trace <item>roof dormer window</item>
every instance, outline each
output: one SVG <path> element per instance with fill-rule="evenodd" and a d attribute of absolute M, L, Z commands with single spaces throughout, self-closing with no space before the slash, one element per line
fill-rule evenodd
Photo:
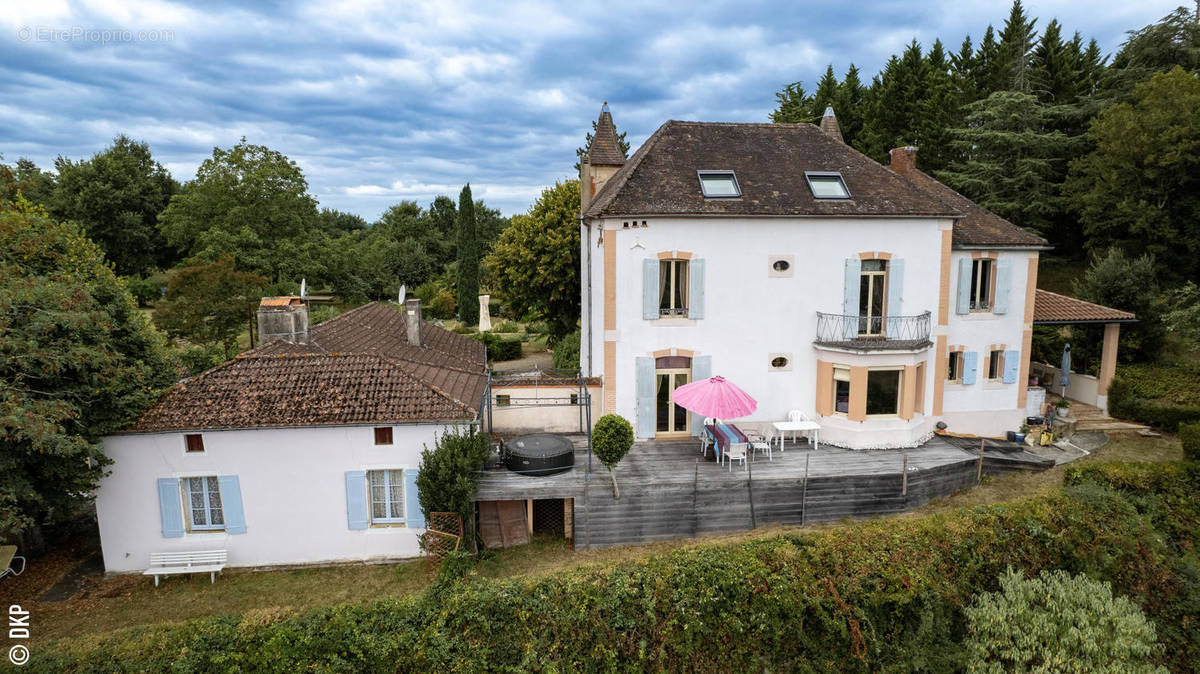
<path fill-rule="evenodd" d="M 741 192 L 734 172 L 725 170 L 703 170 L 697 171 L 703 196 L 707 198 L 736 198 L 741 197 Z"/>
<path fill-rule="evenodd" d="M 814 198 L 819 199 L 851 199 L 850 194 L 840 173 L 836 172 L 820 172 L 806 171 L 805 175 Z"/>

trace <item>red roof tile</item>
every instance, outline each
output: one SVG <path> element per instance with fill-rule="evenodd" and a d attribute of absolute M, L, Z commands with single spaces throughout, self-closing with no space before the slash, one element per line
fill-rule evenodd
<path fill-rule="evenodd" d="M 1035 296 L 1034 323 L 1049 324 L 1100 322 L 1136 322 L 1136 316 L 1132 313 L 1111 308 L 1044 290 L 1038 289 Z"/>

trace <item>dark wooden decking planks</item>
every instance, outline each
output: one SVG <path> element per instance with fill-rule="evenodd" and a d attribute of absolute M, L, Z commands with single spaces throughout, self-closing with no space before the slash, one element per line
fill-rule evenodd
<path fill-rule="evenodd" d="M 978 456 L 936 437 L 919 447 L 907 450 L 909 472 L 906 493 L 902 493 L 904 450 L 848 450 L 826 446 L 813 452 L 802 440 L 768 461 L 766 454 L 753 457 L 750 472 L 735 464 L 732 471 L 700 456 L 696 440 L 638 442 L 616 470 L 621 499 L 614 499 L 608 471 L 593 457 L 591 479 L 588 475 L 585 439 L 577 436 L 575 468 L 554 476 L 530 477 L 503 470 L 484 472 L 476 501 L 540 498 L 574 498 L 575 546 L 588 548 L 686 538 L 702 534 L 736 532 L 771 523 L 789 525 L 900 513 L 976 484 Z M 1015 470 L 1039 470 L 1048 467 L 1043 459 L 1022 453 L 986 451 L 983 472 L 990 475 Z M 805 486 L 805 458 L 808 462 L 807 490 Z"/>

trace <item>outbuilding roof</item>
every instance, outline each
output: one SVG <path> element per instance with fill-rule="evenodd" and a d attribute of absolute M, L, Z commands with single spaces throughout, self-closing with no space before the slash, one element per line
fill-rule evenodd
<path fill-rule="evenodd" d="M 128 429 L 128 433 L 268 427 L 467 421 L 477 418 L 487 381 L 484 345 L 424 321 L 422 325 L 422 347 L 407 343 L 406 314 L 381 303 L 370 303 L 310 328 L 308 344 L 294 344 L 277 340 L 175 385 Z"/>
<path fill-rule="evenodd" d="M 1116 323 L 1137 321 L 1136 316 L 1132 313 L 1100 305 L 1041 289 L 1037 289 L 1035 297 L 1034 314 L 1034 324 L 1041 324 Z"/>
<path fill-rule="evenodd" d="M 844 216 L 958 216 L 959 211 L 811 124 L 774 124 L 671 121 L 664 123 L 605 185 L 591 202 L 584 216 L 658 215 Z M 734 171 L 741 193 L 740 198 L 706 199 L 700 191 L 697 171 Z M 840 172 L 852 198 L 836 200 L 815 198 L 805 177 L 806 172 Z"/>

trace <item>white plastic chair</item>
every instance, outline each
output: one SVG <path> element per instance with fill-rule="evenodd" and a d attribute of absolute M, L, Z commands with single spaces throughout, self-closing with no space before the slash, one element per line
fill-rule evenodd
<path fill-rule="evenodd" d="M 771 442 L 760 432 L 756 431 L 745 433 L 750 442 L 750 449 L 756 453 L 765 451 L 768 455 L 769 461 L 773 461 Z"/>
<path fill-rule="evenodd" d="M 732 461 L 739 460 L 742 462 L 744 471 L 746 469 L 747 451 L 747 445 L 744 443 L 729 443 L 727 450 L 721 457 L 728 462 L 730 472 L 732 472 Z"/>
<path fill-rule="evenodd" d="M 788 414 L 788 422 L 808 421 L 810 420 L 807 414 L 799 410 L 791 410 Z"/>
<path fill-rule="evenodd" d="M 701 448 L 700 451 L 702 456 L 706 456 L 708 448 L 713 443 L 713 439 L 708 430 L 708 426 L 716 422 L 713 418 L 705 418 L 703 421 L 703 426 L 700 430 L 699 436 Z"/>

